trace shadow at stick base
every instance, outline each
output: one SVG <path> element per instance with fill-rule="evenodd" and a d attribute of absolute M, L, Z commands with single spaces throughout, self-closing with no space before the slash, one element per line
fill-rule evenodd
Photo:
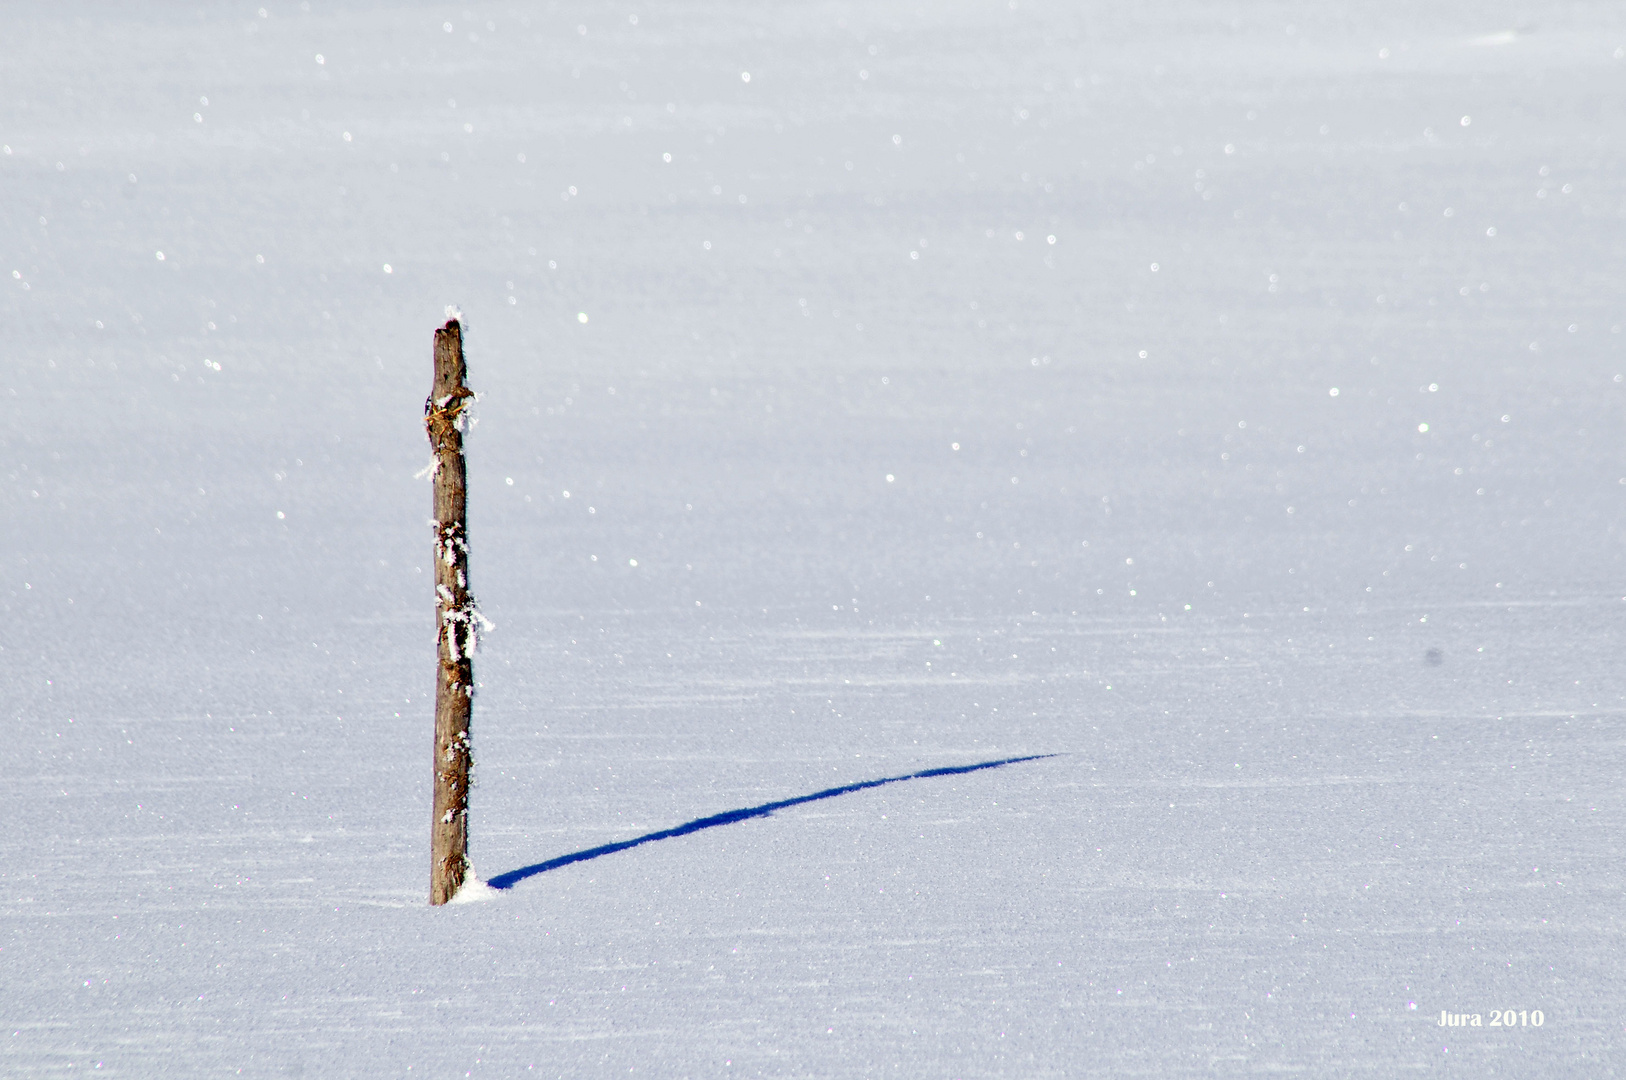
<path fill-rule="evenodd" d="M 1052 753 L 995 760 L 968 765 L 937 768 L 904 775 L 859 782 L 753 807 L 737 809 L 690 821 L 681 825 L 630 839 L 572 853 L 503 873 L 488 880 L 486 884 L 495 889 L 508 889 L 523 880 L 561 867 L 615 853 L 656 841 L 688 835 L 703 830 L 770 815 L 777 810 L 909 780 L 959 775 L 1057 756 Z"/>

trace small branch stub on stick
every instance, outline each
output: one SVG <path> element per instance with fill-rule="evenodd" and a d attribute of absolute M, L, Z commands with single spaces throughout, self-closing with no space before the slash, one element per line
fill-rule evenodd
<path fill-rule="evenodd" d="M 460 322 L 454 317 L 434 333 L 434 383 L 425 407 L 425 423 L 433 453 L 432 464 L 437 645 L 430 904 L 447 903 L 463 885 L 468 869 L 468 810 L 471 764 L 470 722 L 474 689 L 472 661 L 480 618 L 468 587 L 467 500 L 463 436 L 466 426 L 465 404 L 475 396 L 466 386 Z"/>

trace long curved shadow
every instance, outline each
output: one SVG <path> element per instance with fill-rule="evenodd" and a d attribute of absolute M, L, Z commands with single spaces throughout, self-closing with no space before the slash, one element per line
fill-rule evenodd
<path fill-rule="evenodd" d="M 508 889 L 523 880 L 564 866 L 597 858 L 656 841 L 688 835 L 703 830 L 770 815 L 777 810 L 908 780 L 963 774 L 1057 756 L 1052 753 L 995 760 L 968 765 L 937 768 L 904 775 L 865 781 L 828 789 L 802 796 L 729 811 L 693 820 L 678 826 L 626 840 L 579 851 L 503 873 L 488 880 L 487 884 L 494 889 Z"/>

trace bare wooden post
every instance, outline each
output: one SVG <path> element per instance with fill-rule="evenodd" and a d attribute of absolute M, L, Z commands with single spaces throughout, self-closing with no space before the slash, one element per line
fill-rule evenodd
<path fill-rule="evenodd" d="M 454 317 L 434 334 L 434 380 L 425 408 L 426 426 L 434 457 L 432 462 L 437 646 L 438 657 L 436 690 L 430 904 L 446 904 L 463 884 L 468 867 L 468 806 L 471 762 L 470 723 L 473 691 L 472 658 L 475 649 L 477 612 L 468 588 L 468 552 L 466 526 L 466 470 L 463 450 L 464 406 L 474 395 L 466 386 L 460 322 Z"/>

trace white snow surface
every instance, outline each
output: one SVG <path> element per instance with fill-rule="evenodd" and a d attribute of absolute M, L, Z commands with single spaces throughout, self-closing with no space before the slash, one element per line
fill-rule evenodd
<path fill-rule="evenodd" d="M 0 68 L 0 675 L 6 820 L 0 851 L 0 1074 L 15 1076 L 1105 1077 L 1218 1075 L 1567 1077 L 1617 1074 L 1626 1033 L 1621 916 L 1626 615 L 1624 8 L 1602 3 L 1067 4 L 1045 0 L 775 4 L 98 3 L 68 0 L 7 10 Z M 471 582 L 500 627 L 476 657 L 472 849 L 495 894 L 487 904 L 427 906 L 434 613 L 422 422 L 434 331 L 452 297 L 470 311 L 469 368 L 486 421 L 469 441 Z M 1441 1012 L 1480 1014 L 1482 1027 L 1439 1027 Z"/>
<path fill-rule="evenodd" d="M 464 904 L 488 901 L 501 895 L 500 891 L 494 888 L 474 874 L 471 866 L 467 877 L 447 902 L 449 904 Z"/>

